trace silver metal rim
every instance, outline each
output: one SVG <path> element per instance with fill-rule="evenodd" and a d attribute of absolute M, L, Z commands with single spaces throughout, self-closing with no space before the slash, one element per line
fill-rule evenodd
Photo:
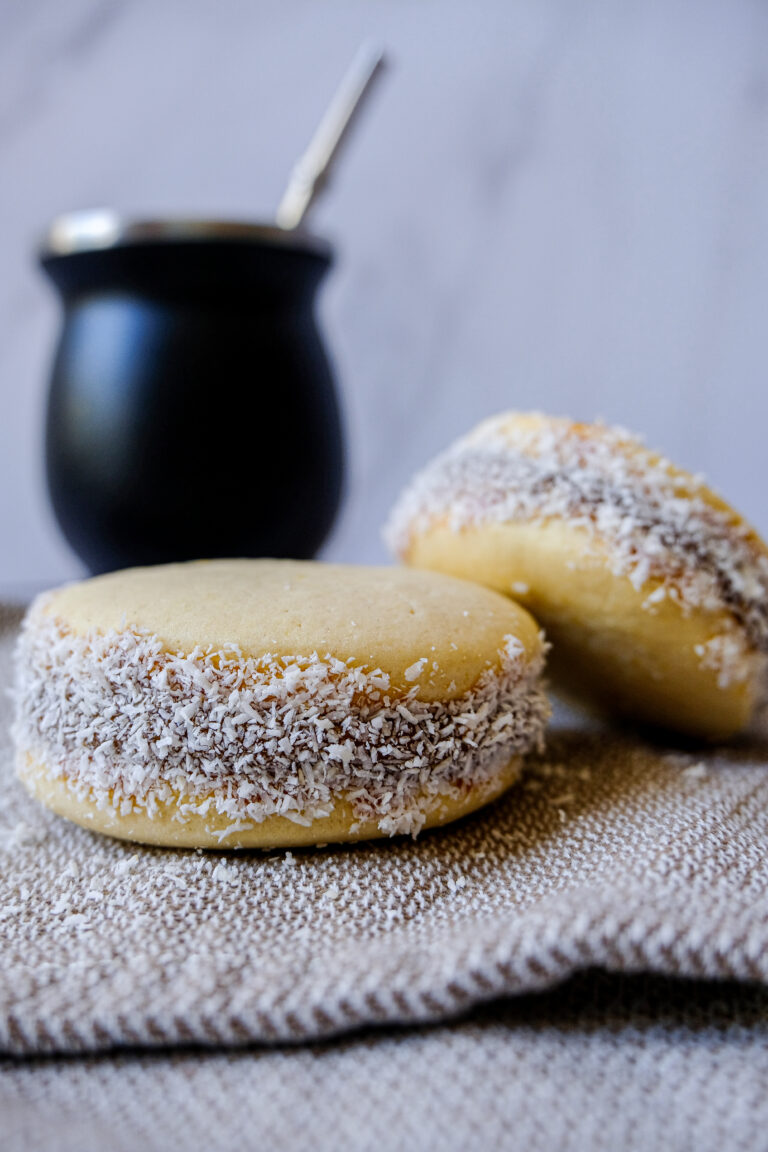
<path fill-rule="evenodd" d="M 61 256 L 128 245 L 150 243 L 154 241 L 200 241 L 208 239 L 241 240 L 278 246 L 308 252 L 328 258 L 333 250 L 328 242 L 301 229 L 285 229 L 277 225 L 183 217 L 140 219 L 125 218 L 108 208 L 72 213 L 56 218 L 41 241 L 41 255 Z"/>

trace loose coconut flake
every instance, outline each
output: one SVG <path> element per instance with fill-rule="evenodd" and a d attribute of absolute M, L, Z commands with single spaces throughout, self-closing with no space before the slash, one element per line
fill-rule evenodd
<path fill-rule="evenodd" d="M 488 669 L 469 693 L 445 703 L 418 700 L 418 686 L 403 695 L 391 689 L 389 675 L 325 655 L 246 657 L 237 649 L 168 653 L 155 635 L 125 631 L 79 635 L 44 609 L 48 598 L 42 597 L 30 608 L 17 644 L 14 734 L 21 768 L 28 756 L 54 779 L 63 779 L 77 797 L 125 815 L 139 809 L 154 818 L 164 804 L 177 805 L 177 819 L 217 814 L 242 830 L 277 814 L 304 825 L 328 815 L 341 796 L 350 803 L 357 821 L 375 820 L 383 833 L 418 833 L 438 796 L 465 796 L 471 788 L 491 787 L 501 767 L 539 742 L 550 709 L 540 684 L 543 656 L 530 662 L 516 637 L 505 636 L 498 669 Z"/>

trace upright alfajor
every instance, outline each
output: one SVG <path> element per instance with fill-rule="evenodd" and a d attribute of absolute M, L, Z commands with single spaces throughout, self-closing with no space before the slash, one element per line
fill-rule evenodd
<path fill-rule="evenodd" d="M 523 753 L 539 742 L 549 709 L 540 683 L 544 646 L 537 626 L 526 611 L 493 591 L 448 576 L 394 568 L 361 568 L 286 561 L 231 560 L 135 569 L 76 583 L 37 599 L 26 616 L 16 652 L 15 733 L 18 773 L 31 792 L 53 810 L 84 826 L 119 837 L 156 844 L 203 847 L 282 847 L 410 833 L 455 819 L 495 798 L 518 778 Z"/>
<path fill-rule="evenodd" d="M 531 414 L 506 413 L 485 422 L 430 463 L 402 494 L 385 532 L 392 549 L 408 564 L 472 579 L 515 597 L 540 619 L 552 644 L 552 674 L 569 692 L 620 714 L 707 738 L 725 738 L 746 726 L 765 693 L 768 646 L 768 549 L 755 531 L 699 478 L 677 468 L 620 428 Z"/>

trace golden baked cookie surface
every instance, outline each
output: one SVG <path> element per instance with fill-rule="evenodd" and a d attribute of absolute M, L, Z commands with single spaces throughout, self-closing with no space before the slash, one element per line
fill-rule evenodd
<path fill-rule="evenodd" d="M 527 613 L 476 585 L 445 576 L 395 568 L 375 568 L 274 560 L 219 560 L 126 570 L 65 587 L 51 596 L 44 611 L 63 620 L 75 633 L 119 631 L 151 633 L 170 651 L 221 649 L 237 644 L 244 656 L 330 654 L 337 659 L 387 671 L 393 685 L 407 691 L 416 684 L 421 700 L 453 698 L 470 688 L 489 665 L 498 666 L 501 638 L 513 632 L 531 657 L 539 650 L 538 629 Z"/>

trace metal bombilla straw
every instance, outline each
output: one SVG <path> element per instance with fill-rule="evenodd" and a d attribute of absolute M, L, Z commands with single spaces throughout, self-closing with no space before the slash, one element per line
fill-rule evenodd
<path fill-rule="evenodd" d="M 356 55 L 317 128 L 306 150 L 293 168 L 289 182 L 277 210 L 276 221 L 279 227 L 290 231 L 300 227 L 309 209 L 327 186 L 332 168 L 359 112 L 386 64 L 382 50 L 364 43 Z"/>

